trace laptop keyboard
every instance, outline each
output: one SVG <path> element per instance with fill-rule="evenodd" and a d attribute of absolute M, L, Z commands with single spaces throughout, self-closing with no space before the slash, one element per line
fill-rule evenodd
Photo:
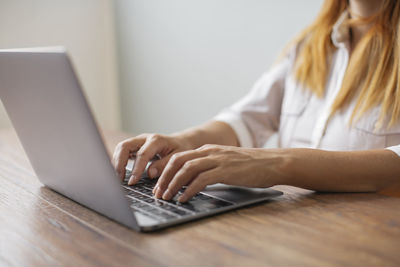
<path fill-rule="evenodd" d="M 157 199 L 153 196 L 152 191 L 158 179 L 151 179 L 144 177 L 136 184 L 128 187 L 127 182 L 131 173 L 127 173 L 126 178 L 123 183 L 123 187 L 126 195 L 131 203 L 131 208 L 135 211 L 160 221 L 165 221 L 172 220 L 201 213 L 205 213 L 209 211 L 233 205 L 233 203 L 202 193 L 198 193 L 189 201 L 185 203 L 181 203 L 177 201 L 178 197 L 183 193 L 185 188 L 181 189 L 177 195 L 170 201 L 168 201 Z"/>

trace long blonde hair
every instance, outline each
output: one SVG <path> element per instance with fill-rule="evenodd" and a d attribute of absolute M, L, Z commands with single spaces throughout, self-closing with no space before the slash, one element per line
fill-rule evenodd
<path fill-rule="evenodd" d="M 332 114 L 349 104 L 353 98 L 357 97 L 351 120 L 358 118 L 368 110 L 381 104 L 381 108 L 379 120 L 379 127 L 383 125 L 386 116 L 390 115 L 389 127 L 397 122 L 400 116 L 400 67 L 399 63 L 400 49 L 400 1 L 394 0 L 384 0 L 380 11 L 371 18 L 366 18 L 348 21 L 349 26 L 359 23 L 371 23 L 371 27 L 358 43 L 352 52 L 342 86 L 332 106 Z M 336 48 L 331 41 L 331 33 L 334 25 L 341 15 L 348 7 L 348 0 L 325 0 L 322 9 L 313 24 L 304 30 L 296 40 L 297 44 L 301 44 L 294 71 L 295 78 L 318 96 L 323 96 L 329 72 L 333 52 Z"/>

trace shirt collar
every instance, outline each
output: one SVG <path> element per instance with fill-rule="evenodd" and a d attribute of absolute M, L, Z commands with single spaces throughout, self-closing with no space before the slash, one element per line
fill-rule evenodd
<path fill-rule="evenodd" d="M 331 35 L 331 39 L 334 45 L 339 48 L 342 47 L 347 47 L 349 46 L 350 36 L 349 26 L 348 25 L 344 23 L 349 17 L 349 13 L 346 9 L 341 15 L 334 25 L 333 28 Z"/>

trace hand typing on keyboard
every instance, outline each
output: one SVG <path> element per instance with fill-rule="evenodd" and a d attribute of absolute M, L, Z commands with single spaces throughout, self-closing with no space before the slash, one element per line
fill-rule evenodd
<path fill-rule="evenodd" d="M 230 146 L 210 145 L 206 145 L 197 149 L 178 153 L 173 156 L 166 166 L 157 183 L 154 192 L 156 197 L 166 200 L 172 199 L 183 186 L 187 185 L 185 192 L 177 199 L 181 202 L 186 202 L 208 185 L 220 183 L 239 186 L 256 187 L 270 187 L 277 184 L 276 178 L 283 178 L 279 172 L 281 155 L 279 150 L 268 150 L 241 148 Z"/>
<path fill-rule="evenodd" d="M 257 149 L 252 149 L 237 147 L 238 143 L 235 134 L 231 128 L 222 122 L 210 122 L 204 126 L 186 131 L 180 134 L 169 136 L 154 134 L 145 134 L 123 141 L 116 147 L 113 160 L 118 174 L 123 179 L 125 175 L 125 169 L 128 159 L 135 158 L 135 163 L 127 185 L 133 185 L 138 183 L 147 165 L 151 161 L 147 174 L 151 178 L 159 177 L 158 181 L 152 191 L 156 198 L 162 199 L 167 201 L 178 198 L 179 202 L 186 202 L 207 186 L 216 183 L 223 183 L 231 185 L 254 187 L 269 187 L 282 182 L 285 178 L 282 174 L 283 165 L 286 163 L 285 150 Z M 230 145 L 201 145 L 208 142 Z M 179 194 L 180 190 L 186 186 L 185 192 Z M 156 156 L 160 159 L 151 162 Z"/>
<path fill-rule="evenodd" d="M 178 137 L 172 137 L 155 134 L 144 134 L 133 138 L 128 139 L 118 144 L 115 150 L 113 158 L 113 162 L 117 172 L 121 179 L 125 178 L 126 171 L 125 168 L 129 159 L 135 158 L 134 168 L 127 184 L 131 185 L 135 184 L 139 181 L 147 166 L 153 159 L 158 158 L 158 160 L 153 161 L 148 168 L 148 177 L 153 178 L 159 177 L 167 163 L 173 154 L 187 150 L 192 149 L 189 143 Z"/>

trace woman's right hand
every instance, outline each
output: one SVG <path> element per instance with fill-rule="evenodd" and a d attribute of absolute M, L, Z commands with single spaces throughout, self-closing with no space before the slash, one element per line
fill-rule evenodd
<path fill-rule="evenodd" d="M 178 136 L 168 136 L 156 134 L 143 134 L 136 137 L 124 140 L 117 145 L 114 152 L 113 159 L 114 167 L 122 181 L 125 177 L 125 168 L 129 159 L 131 158 L 135 159 L 134 165 L 131 176 L 128 182 L 129 186 L 137 183 L 144 172 L 147 165 L 150 161 L 153 161 L 148 169 L 148 174 L 150 178 L 155 178 L 160 176 L 166 165 L 173 154 L 187 150 L 194 149 L 187 140 Z M 158 157 L 158 160 L 153 159 Z"/>

